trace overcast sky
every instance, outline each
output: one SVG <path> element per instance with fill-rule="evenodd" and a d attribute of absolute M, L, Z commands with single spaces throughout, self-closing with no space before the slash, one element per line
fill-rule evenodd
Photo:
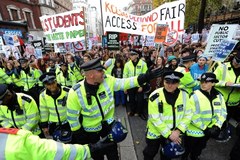
<path fill-rule="evenodd" d="M 133 0 L 109 0 L 109 2 L 122 9 L 128 5 L 128 3 L 132 1 Z M 101 12 L 100 7 L 100 0 L 88 0 L 88 2 L 92 5 L 90 6 L 94 6 L 97 7 L 99 14 Z"/>

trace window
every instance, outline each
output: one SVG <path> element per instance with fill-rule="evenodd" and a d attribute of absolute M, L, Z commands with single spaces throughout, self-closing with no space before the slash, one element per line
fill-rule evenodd
<path fill-rule="evenodd" d="M 17 21 L 15 20 L 20 20 L 21 18 L 20 13 L 20 9 L 18 8 L 14 5 L 8 5 L 7 8 L 9 14 L 10 20 Z"/>
<path fill-rule="evenodd" d="M 14 21 L 19 20 L 18 17 L 18 15 L 17 10 L 13 9 L 10 9 L 12 16 L 12 20 Z"/>
<path fill-rule="evenodd" d="M 30 9 L 26 8 L 24 8 L 23 7 L 22 12 L 23 10 L 24 20 L 27 21 L 28 27 L 31 28 L 36 29 L 33 17 L 33 13 Z"/>
<path fill-rule="evenodd" d="M 31 13 L 29 12 L 25 12 L 26 16 L 27 23 L 29 28 L 33 28 L 32 20 L 31 17 Z"/>

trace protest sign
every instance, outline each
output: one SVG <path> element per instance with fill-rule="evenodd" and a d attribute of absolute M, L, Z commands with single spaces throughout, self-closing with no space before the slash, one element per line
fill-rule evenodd
<path fill-rule="evenodd" d="M 45 53 L 45 49 L 44 49 L 42 40 L 35 40 L 37 41 L 32 41 L 31 43 L 32 45 L 35 49 L 35 54 L 36 58 L 42 58 L 42 54 Z"/>
<path fill-rule="evenodd" d="M 17 35 L 12 35 L 4 34 L 3 37 L 4 40 L 6 45 L 15 46 L 20 46 L 20 43 L 18 38 Z"/>
<path fill-rule="evenodd" d="M 228 40 L 232 40 L 236 32 L 236 30 L 238 26 L 237 24 L 213 24 L 210 30 L 210 32 L 208 38 L 206 49 L 205 48 L 204 54 L 209 57 L 214 57 L 216 49 L 220 48 L 220 46 L 221 42 L 225 39 Z"/>
<path fill-rule="evenodd" d="M 133 41 L 132 46 L 133 44 L 133 48 L 142 48 L 143 40 L 141 35 L 132 35 Z"/>
<path fill-rule="evenodd" d="M 169 26 L 169 32 L 177 33 L 179 34 L 184 32 L 185 5 L 185 0 L 182 0 L 166 3 L 149 12 L 144 15 L 140 16 L 130 14 L 122 10 L 117 6 L 113 4 L 108 0 L 102 0 L 102 7 L 101 5 L 103 16 L 103 22 L 104 32 L 108 31 L 115 32 L 130 33 L 128 34 L 140 35 L 155 36 L 156 29 L 156 25 L 159 24 L 168 24 Z"/>
<path fill-rule="evenodd" d="M 119 50 L 120 45 L 119 40 L 119 33 L 115 32 L 107 32 L 107 46 L 108 50 Z"/>
<path fill-rule="evenodd" d="M 214 61 L 223 62 L 224 62 L 224 61 L 228 56 L 234 48 L 238 42 L 237 40 L 222 40 L 219 46 L 220 47 L 215 50 L 215 55 L 213 59 Z"/>
<path fill-rule="evenodd" d="M 43 44 L 41 40 L 35 40 L 37 41 L 33 41 L 31 42 L 34 48 L 43 48 Z"/>
<path fill-rule="evenodd" d="M 167 35 L 168 25 L 164 24 L 157 24 L 157 25 L 154 41 L 156 43 L 161 43 L 165 42 L 166 37 Z"/>
<path fill-rule="evenodd" d="M 3 41 L 2 37 L 0 35 L 0 50 L 3 50 L 3 48 L 2 48 L 4 44 Z"/>
<path fill-rule="evenodd" d="M 86 49 L 86 45 L 85 40 L 80 40 L 82 41 L 72 42 L 72 43 L 74 50 L 74 52 L 85 51 Z"/>
<path fill-rule="evenodd" d="M 154 38 L 156 37 L 153 36 L 145 36 L 144 42 L 144 46 L 155 46 Z"/>
<path fill-rule="evenodd" d="M 7 59 L 11 54 L 12 50 L 12 49 L 10 45 L 3 45 L 3 52 L 5 55 Z"/>
<path fill-rule="evenodd" d="M 80 41 L 84 39 L 85 39 L 85 35 L 86 33 L 84 28 L 85 22 L 84 17 L 84 13 L 83 9 L 81 10 L 75 10 L 58 14 L 45 16 L 40 17 L 40 19 L 46 40 L 47 43 L 60 43 L 69 42 Z"/>

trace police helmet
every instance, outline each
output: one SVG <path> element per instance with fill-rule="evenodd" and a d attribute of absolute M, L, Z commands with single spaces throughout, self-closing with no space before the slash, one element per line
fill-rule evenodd
<path fill-rule="evenodd" d="M 53 132 L 52 137 L 53 135 L 53 140 L 64 143 L 67 143 L 71 141 L 72 139 L 72 135 L 71 131 L 61 130 L 62 129 L 57 129 Z"/>
<path fill-rule="evenodd" d="M 175 143 L 174 142 L 170 142 L 168 143 L 162 148 L 162 152 L 164 156 L 171 159 L 172 158 L 177 158 L 179 156 L 183 155 L 185 152 L 185 150 L 183 146 Z"/>
<path fill-rule="evenodd" d="M 126 137 L 128 133 L 128 132 L 124 126 L 123 126 L 121 122 L 117 121 L 116 121 L 112 124 L 112 128 L 110 133 L 109 136 L 111 140 L 117 143 L 122 142 Z"/>

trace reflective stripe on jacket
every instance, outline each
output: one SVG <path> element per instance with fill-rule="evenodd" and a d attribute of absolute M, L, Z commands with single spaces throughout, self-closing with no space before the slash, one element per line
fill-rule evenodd
<path fill-rule="evenodd" d="M 215 99 L 211 103 L 207 97 L 199 90 L 196 90 L 192 96 L 191 95 L 190 101 L 192 106 L 196 106 L 193 109 L 193 115 L 192 120 L 187 131 L 187 135 L 189 136 L 196 137 L 202 137 L 204 136 L 203 129 L 204 131 L 207 127 L 210 128 L 214 125 L 218 126 L 220 129 L 225 119 L 226 121 L 226 115 L 227 115 L 225 102 L 222 95 L 219 93 Z"/>
<path fill-rule="evenodd" d="M 148 71 L 147 65 L 144 61 L 140 59 L 137 65 L 135 66 L 134 66 L 132 61 L 130 60 L 124 65 L 123 76 L 123 78 L 127 78 L 137 76 L 141 74 L 146 73 L 147 69 Z"/>
<path fill-rule="evenodd" d="M 46 90 L 45 90 L 41 93 L 39 97 L 40 101 L 40 108 L 41 122 L 54 122 L 58 123 L 59 122 L 58 119 L 57 110 L 59 114 L 60 121 L 63 122 L 67 120 L 67 110 L 66 101 L 68 96 L 68 92 L 69 88 L 62 86 L 61 89 L 61 93 L 58 98 L 54 100 L 51 96 L 46 93 Z"/>
<path fill-rule="evenodd" d="M 6 128 L 13 127 L 28 130 L 32 132 L 37 135 L 40 134 L 40 129 L 38 125 L 39 121 L 40 121 L 40 117 L 37 105 L 33 98 L 25 94 L 21 93 L 16 93 L 19 106 L 20 107 L 18 112 L 16 108 L 14 111 L 10 111 L 7 106 L 3 105 L 0 106 L 0 122 L 2 119 L 1 125 Z M 14 123 L 15 121 L 15 125 Z"/>
<path fill-rule="evenodd" d="M 186 68 L 179 66 L 174 70 L 182 73 L 185 75 L 180 79 L 180 84 L 179 88 L 181 88 L 187 91 L 189 94 L 192 93 L 194 87 L 198 86 L 199 83 L 195 80 L 193 78 L 191 75 L 190 71 L 186 71 Z"/>
<path fill-rule="evenodd" d="M 83 126 L 84 130 L 89 132 L 93 132 L 100 131 L 102 128 L 101 122 L 106 121 L 110 124 L 114 119 L 114 108 L 115 110 L 114 101 L 114 91 L 123 90 L 139 86 L 137 79 L 137 77 L 128 78 L 124 79 L 120 79 L 113 77 L 109 75 L 106 75 L 103 82 L 100 84 L 96 94 L 97 98 L 93 96 L 87 96 L 86 90 L 84 84 L 85 80 L 78 83 L 70 89 L 69 94 L 67 101 L 67 118 L 73 132 L 79 129 Z M 103 110 L 104 118 L 103 119 L 99 108 L 99 103 Z M 80 113 L 83 119 L 81 125 L 79 121 Z M 90 104 L 87 102 L 91 101 Z M 90 97 L 90 100 L 87 98 Z"/>
<path fill-rule="evenodd" d="M 189 125 L 192 115 L 192 108 L 189 101 L 188 94 L 188 93 L 182 90 L 180 90 L 180 92 L 174 106 L 172 106 L 166 102 L 165 96 L 164 95 L 163 88 L 160 88 L 156 90 L 149 96 L 151 97 L 156 94 L 158 94 L 157 98 L 153 100 L 150 99 L 148 103 L 148 108 L 149 118 L 147 124 L 148 131 L 147 134 L 147 138 L 150 139 L 154 139 L 158 138 L 162 136 L 166 138 L 171 134 L 171 129 L 173 129 L 177 128 L 183 132 L 183 134 L 186 130 L 188 125 Z M 159 108 L 160 102 L 162 105 L 162 113 Z M 172 112 L 174 111 L 175 113 Z"/>
<path fill-rule="evenodd" d="M 1 143 L 0 152 L 0 159 L 3 160 L 3 159 L 10 160 L 20 159 L 31 160 L 33 159 L 38 160 L 36 159 L 43 160 L 61 160 L 59 159 L 68 160 L 86 160 L 91 158 L 90 151 L 88 145 L 79 145 L 65 144 L 48 139 L 41 139 L 37 136 L 33 135 L 31 132 L 24 130 L 20 130 L 15 134 L 0 133 L 0 145 Z"/>
<path fill-rule="evenodd" d="M 231 82 L 240 84 L 240 76 L 236 77 L 236 76 L 230 62 L 226 62 L 228 63 L 224 63 L 217 67 L 217 69 L 213 72 L 216 74 L 216 78 L 220 81 L 216 84 L 216 89 L 220 91 L 223 94 L 225 102 L 227 103 L 227 106 L 236 106 L 240 104 L 240 98 L 239 94 L 240 92 L 240 88 L 228 87 L 227 87 L 224 85 L 228 82 Z"/>

